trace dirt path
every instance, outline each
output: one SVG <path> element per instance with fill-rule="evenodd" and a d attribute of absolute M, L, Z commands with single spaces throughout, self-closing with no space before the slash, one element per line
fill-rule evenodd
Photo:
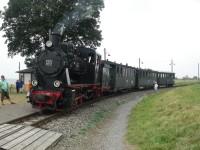
<path fill-rule="evenodd" d="M 122 105 L 114 111 L 112 115 L 104 121 L 101 125 L 89 132 L 89 133 L 85 138 L 81 144 L 76 147 L 74 147 L 74 149 L 79 150 L 81 149 L 86 150 L 121 150 L 132 149 L 134 148 L 130 148 L 126 143 L 125 145 L 125 135 L 127 126 L 128 116 L 131 110 L 135 105 L 145 94 L 141 93 L 140 95 L 136 94 L 132 96 L 132 100 Z"/>

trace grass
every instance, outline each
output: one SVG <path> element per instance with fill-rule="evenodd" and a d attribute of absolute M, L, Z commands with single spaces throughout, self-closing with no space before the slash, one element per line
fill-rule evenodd
<path fill-rule="evenodd" d="M 176 80 L 175 81 L 175 85 L 179 86 L 180 85 L 188 85 L 193 84 L 200 83 L 200 81 L 198 80 L 186 80 L 178 79 Z"/>
<path fill-rule="evenodd" d="M 113 111 L 115 109 L 119 106 L 127 102 L 125 101 L 116 101 L 111 104 L 110 105 L 110 106 L 105 108 L 101 108 L 97 111 L 92 113 L 88 121 L 84 127 L 80 129 L 79 134 L 84 135 L 91 129 L 96 127 L 97 125 L 102 123 L 105 119 L 109 118 Z"/>
<path fill-rule="evenodd" d="M 27 99 L 26 98 L 26 92 L 20 93 L 16 93 L 16 91 L 14 87 L 15 86 L 11 86 L 11 87 L 9 92 L 11 100 L 17 104 L 22 103 L 26 103 Z M 10 104 L 10 103 L 6 98 L 4 101 L 5 104 Z"/>
<path fill-rule="evenodd" d="M 90 119 L 85 127 L 81 128 L 80 132 L 78 132 L 82 135 L 85 135 L 88 130 L 92 128 L 95 128 L 97 124 L 104 120 L 105 118 L 109 113 L 109 111 L 105 110 L 102 110 L 95 112 Z"/>
<path fill-rule="evenodd" d="M 137 105 L 135 109 L 133 109 L 129 117 L 128 130 L 126 136 L 129 143 L 142 150 L 199 150 L 200 148 L 200 100 L 200 84 L 192 85 L 169 90 L 153 94 L 147 97 Z"/>

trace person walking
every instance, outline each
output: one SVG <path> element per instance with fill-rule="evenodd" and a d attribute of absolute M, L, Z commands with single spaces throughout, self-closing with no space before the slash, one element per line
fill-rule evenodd
<path fill-rule="evenodd" d="M 1 75 L 0 87 L 1 93 L 1 101 L 2 105 L 4 105 L 3 101 L 5 96 L 8 100 L 9 100 L 11 104 L 15 104 L 15 103 L 11 101 L 9 94 L 9 88 L 8 83 L 5 79 L 4 75 Z"/>

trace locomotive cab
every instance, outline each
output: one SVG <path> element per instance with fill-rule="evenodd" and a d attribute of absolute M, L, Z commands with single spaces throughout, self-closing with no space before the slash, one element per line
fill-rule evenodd
<path fill-rule="evenodd" d="M 89 48 L 85 48 L 81 47 L 82 48 L 78 48 L 79 56 L 78 58 L 74 58 L 76 59 L 75 64 L 73 68 L 70 68 L 70 74 L 71 80 L 73 84 L 96 84 L 100 82 L 99 77 L 99 69 L 100 65 L 101 57 L 95 50 Z"/>

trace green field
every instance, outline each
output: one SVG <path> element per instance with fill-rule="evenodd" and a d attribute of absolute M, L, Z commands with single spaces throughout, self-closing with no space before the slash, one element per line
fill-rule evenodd
<path fill-rule="evenodd" d="M 177 79 L 179 80 L 175 80 L 175 85 L 177 86 L 184 85 L 188 85 L 193 84 L 200 83 L 200 81 L 198 80 L 187 80 Z"/>
<path fill-rule="evenodd" d="M 169 89 L 153 94 L 147 97 L 136 106 L 132 111 L 129 117 L 128 130 L 126 136 L 128 143 L 132 145 L 135 149 L 148 150 L 200 150 L 200 84 L 193 85 Z"/>

